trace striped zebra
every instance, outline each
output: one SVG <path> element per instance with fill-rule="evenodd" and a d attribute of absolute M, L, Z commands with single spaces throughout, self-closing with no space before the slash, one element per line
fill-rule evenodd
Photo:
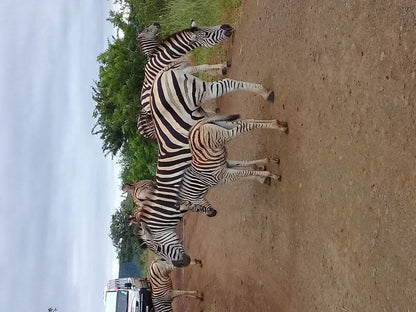
<path fill-rule="evenodd" d="M 143 203 L 141 219 L 149 228 L 155 244 L 150 248 L 170 263 L 179 267 L 189 265 L 190 257 L 186 254 L 183 246 L 175 232 L 175 227 L 188 210 L 185 205 L 177 206 L 179 189 L 184 171 L 190 166 L 192 158 L 188 138 L 190 128 L 206 115 L 200 104 L 207 102 L 225 94 L 239 90 L 244 90 L 259 94 L 266 100 L 273 101 L 273 92 L 258 84 L 226 79 L 213 82 L 203 81 L 185 71 L 177 69 L 170 69 L 160 73 L 155 80 L 152 91 L 151 105 L 152 113 L 155 122 L 158 145 L 158 159 L 156 177 L 156 188 Z"/>
<path fill-rule="evenodd" d="M 216 211 L 205 198 L 208 189 L 216 185 L 231 183 L 242 178 L 253 178 L 262 183 L 270 184 L 270 179 L 281 179 L 277 176 L 268 171 L 256 170 L 246 166 L 255 165 L 264 165 L 271 162 L 276 163 L 281 161 L 277 158 L 268 158 L 250 161 L 239 161 L 227 160 L 227 151 L 224 145 L 235 137 L 243 133 L 259 128 L 277 129 L 285 133 L 288 132 L 287 123 L 276 120 L 237 120 L 238 115 L 230 115 L 228 116 L 215 116 L 210 118 L 206 118 L 196 123 L 191 129 L 189 133 L 189 142 L 192 155 L 192 162 L 190 167 L 186 170 L 180 188 L 179 199 L 179 204 L 187 205 L 189 209 L 198 210 L 202 210 L 215 215 Z"/>
<path fill-rule="evenodd" d="M 122 187 L 122 192 L 126 192 L 132 196 L 133 201 L 136 205 L 134 215 L 129 216 L 128 221 L 130 225 L 135 224 L 139 224 L 141 218 L 141 214 L 143 206 L 143 202 L 150 194 L 154 190 L 156 186 L 156 182 L 152 180 L 141 180 L 133 184 L 125 183 Z M 202 212 L 211 217 L 213 216 L 211 212 L 199 208 L 199 206 L 197 210 L 192 209 L 194 208 L 193 206 L 188 208 L 188 209 L 199 212 Z"/>
<path fill-rule="evenodd" d="M 190 61 L 189 58 L 189 54 L 186 54 L 176 59 L 173 59 L 170 64 L 166 64 L 165 68 L 174 65 L 178 65 L 174 67 L 184 69 L 188 67 L 188 72 L 193 74 L 198 73 L 205 73 L 210 75 L 215 76 L 222 74 L 225 75 L 227 72 L 227 67 L 231 67 L 231 61 L 227 61 L 227 63 L 223 64 L 210 65 L 206 64 L 195 66 L 189 66 Z M 154 23 L 139 33 L 136 37 L 138 42 L 138 46 L 142 51 L 148 58 L 152 57 L 157 54 L 157 49 L 161 43 L 155 37 L 159 30 L 161 24 Z M 197 26 L 194 20 L 191 20 L 191 24 L 193 28 L 196 28 Z"/>
<path fill-rule="evenodd" d="M 187 296 L 203 300 L 203 295 L 200 291 L 178 290 L 174 290 L 172 282 L 170 275 L 175 267 L 163 260 L 155 260 L 149 265 L 147 272 L 147 277 L 151 285 L 152 293 L 152 302 L 156 312 L 168 312 L 173 311 L 172 307 L 172 303 L 173 299 L 179 296 Z"/>
<path fill-rule="evenodd" d="M 179 32 L 160 42 L 155 39 L 155 35 L 158 30 L 158 24 L 154 24 L 137 34 L 138 43 L 148 58 L 145 68 L 145 75 L 141 92 L 141 101 L 142 109 L 139 115 L 137 125 L 139 132 L 145 137 L 156 140 L 150 106 L 149 105 L 151 88 L 155 78 L 163 69 L 175 62 L 179 64 L 185 59 L 181 58 L 188 52 L 198 47 L 211 47 L 220 42 L 226 38 L 231 36 L 233 29 L 230 25 L 226 24 L 209 27 L 194 27 Z M 203 67 L 196 67 L 195 70 L 203 70 Z M 221 70 L 225 67 L 221 66 Z"/>
<path fill-rule="evenodd" d="M 126 192 L 132 196 L 134 202 L 137 206 L 141 206 L 142 205 L 142 201 L 146 199 L 149 192 L 150 191 L 151 191 L 155 188 L 156 182 L 151 180 L 142 180 L 138 182 L 133 184 L 125 183 L 122 187 L 122 191 Z"/>
<path fill-rule="evenodd" d="M 151 25 L 144 29 L 136 35 L 137 42 L 139 47 L 142 51 L 148 58 L 154 55 L 158 46 L 160 45 L 160 42 L 155 37 L 158 32 L 160 28 L 160 24 L 159 23 L 155 23 Z"/>

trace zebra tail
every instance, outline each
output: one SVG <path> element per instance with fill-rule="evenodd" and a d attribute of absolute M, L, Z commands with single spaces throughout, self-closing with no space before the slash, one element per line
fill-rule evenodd
<path fill-rule="evenodd" d="M 198 128 L 206 124 L 214 124 L 225 129 L 229 130 L 235 127 L 236 125 L 232 122 L 239 118 L 241 116 L 238 114 L 234 114 L 232 115 L 216 115 L 202 120 L 196 127 Z"/>
<path fill-rule="evenodd" d="M 240 116 L 239 114 L 234 114 L 232 115 L 217 115 L 207 118 L 206 118 L 204 123 L 215 123 L 219 121 L 233 121 L 241 117 Z"/>

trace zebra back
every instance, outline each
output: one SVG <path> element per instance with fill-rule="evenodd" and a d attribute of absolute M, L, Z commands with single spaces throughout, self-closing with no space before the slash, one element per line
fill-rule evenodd
<path fill-rule="evenodd" d="M 161 312 L 172 311 L 172 299 L 169 292 L 173 289 L 172 281 L 169 274 L 173 271 L 174 267 L 173 265 L 169 264 L 162 260 L 154 260 L 148 268 L 147 273 L 147 277 L 151 285 L 153 306 L 154 306 L 156 312 Z"/>
<path fill-rule="evenodd" d="M 225 24 L 211 27 L 193 27 L 174 34 L 161 42 L 156 48 L 152 47 L 152 53 L 145 67 L 145 75 L 141 92 L 141 97 L 142 113 L 139 115 L 137 125 L 139 132 L 144 136 L 151 139 L 155 139 L 154 130 L 154 125 L 149 116 L 146 112 L 150 111 L 149 102 L 150 104 L 150 94 L 153 82 L 159 72 L 168 66 L 173 62 L 177 61 L 188 52 L 198 47 L 204 46 L 211 47 L 226 38 L 231 36 L 233 30 L 231 26 Z"/>

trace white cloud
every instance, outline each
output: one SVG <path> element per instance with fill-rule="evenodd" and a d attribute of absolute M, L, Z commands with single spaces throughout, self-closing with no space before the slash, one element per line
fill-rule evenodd
<path fill-rule="evenodd" d="M 0 117 L 0 142 L 4 147 L 0 156 L 0 185 L 2 189 L 0 250 L 3 256 L 0 263 L 3 285 L 19 285 L 19 290 L 26 295 L 17 301 L 11 287 L 0 293 L 0 311 L 34 310 L 42 311 L 52 304 L 62 311 L 81 311 L 88 307 L 87 311 L 103 311 L 102 290 L 107 280 L 113 277 L 114 251 L 108 236 L 110 216 L 114 209 L 119 187 L 111 159 L 104 159 L 98 138 L 89 134 L 94 122 L 91 118 L 93 106 L 90 87 L 98 72 L 96 56 L 104 50 L 106 41 L 105 31 L 110 34 L 111 28 L 105 20 L 110 3 L 99 0 L 88 0 L 79 2 L 50 0 L 35 3 L 28 0 L 16 6 L 15 2 L 8 0 L 1 2 L 0 19 L 7 22 L 0 31 L 5 48 L 0 51 L 0 65 L 3 69 L 0 75 L 0 98 L 2 113 Z M 84 291 L 83 285 L 89 286 Z"/>

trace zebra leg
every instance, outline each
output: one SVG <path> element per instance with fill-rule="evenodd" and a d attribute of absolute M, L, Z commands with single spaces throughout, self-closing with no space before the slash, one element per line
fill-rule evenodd
<path fill-rule="evenodd" d="M 280 175 L 275 175 L 269 171 L 247 170 L 240 170 L 226 167 L 218 184 L 226 184 L 231 183 L 243 178 L 254 179 L 258 181 L 263 184 L 267 184 L 270 185 L 270 179 L 274 179 L 280 181 L 281 179 Z"/>
<path fill-rule="evenodd" d="M 264 165 L 272 163 L 276 164 L 280 164 L 280 159 L 276 157 L 272 158 L 270 157 L 269 157 L 261 159 L 248 161 L 249 160 L 227 160 L 227 165 L 229 168 L 238 167 L 238 169 L 250 169 L 261 170 L 265 170 L 265 166 Z"/>
<path fill-rule="evenodd" d="M 282 122 L 277 120 L 241 120 L 229 121 L 220 120 L 211 122 L 220 127 L 221 128 L 216 128 L 210 127 L 208 131 L 217 136 L 215 143 L 217 145 L 224 145 L 233 138 L 246 132 L 259 128 L 272 129 L 276 129 L 288 134 L 288 127 L 286 122 Z M 208 127 L 211 125 L 207 124 L 202 127 Z"/>
<path fill-rule="evenodd" d="M 199 73 L 205 73 L 212 76 L 215 76 L 223 74 L 224 76 L 227 72 L 227 68 L 228 62 L 227 63 L 211 65 L 205 64 L 193 66 L 189 66 L 183 69 L 186 73 L 192 74 Z"/>
<path fill-rule="evenodd" d="M 195 212 L 201 212 L 208 216 L 209 217 L 214 217 L 217 213 L 217 212 L 205 198 L 204 199 L 200 199 L 196 202 L 192 202 L 188 200 L 183 201 L 180 205 L 184 205 L 188 210 L 191 210 Z"/>
<path fill-rule="evenodd" d="M 274 129 L 287 133 L 288 131 L 288 127 L 287 122 L 283 122 L 278 120 L 263 120 L 245 119 L 247 120 L 226 121 L 224 122 L 233 124 L 237 126 L 230 130 L 232 137 L 237 136 L 241 134 L 252 130 L 257 128 Z"/>
<path fill-rule="evenodd" d="M 198 291 L 179 290 L 171 290 L 170 292 L 170 296 L 172 300 L 177 297 L 182 296 L 186 296 L 195 298 L 201 300 L 203 300 L 203 293 Z"/>
<path fill-rule="evenodd" d="M 258 84 L 240 81 L 229 79 L 228 78 L 213 82 L 207 82 L 207 89 L 200 103 L 204 103 L 212 100 L 226 94 L 240 90 L 243 90 L 258 94 L 268 101 L 273 102 L 274 100 L 274 92 L 263 87 L 262 85 Z"/>

